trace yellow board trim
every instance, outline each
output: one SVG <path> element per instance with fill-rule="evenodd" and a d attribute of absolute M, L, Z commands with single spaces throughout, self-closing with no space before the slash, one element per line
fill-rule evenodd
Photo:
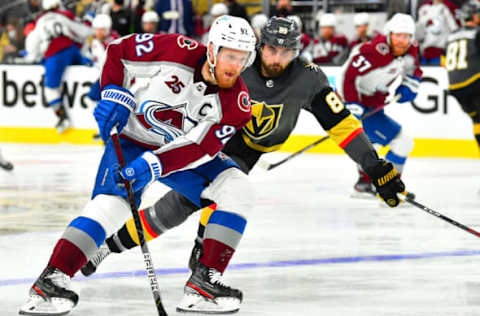
<path fill-rule="evenodd" d="M 476 74 L 465 81 L 458 83 L 454 84 L 450 84 L 449 87 L 450 90 L 454 90 L 458 89 L 463 88 L 471 84 L 475 81 L 480 78 L 480 73 L 478 73 Z"/>
<path fill-rule="evenodd" d="M 54 128 L 36 128 L 14 127 L 0 127 L 0 142 L 32 143 L 36 143 L 57 144 L 62 143 L 85 144 L 102 144 L 102 142 L 94 140 L 93 137 L 97 131 L 93 129 L 69 129 L 59 135 Z"/>
<path fill-rule="evenodd" d="M 25 143 L 60 144 L 60 143 L 85 144 L 92 144 L 101 145 L 102 141 L 94 141 L 93 136 L 96 130 L 82 129 L 72 129 L 63 134 L 59 135 L 53 128 L 30 128 L 8 127 L 0 127 L 0 142 Z M 480 158 L 477 144 L 474 139 L 469 140 L 461 139 L 435 139 L 417 138 L 412 152 L 410 157 L 440 157 L 473 158 Z M 281 149 L 282 152 L 295 152 L 319 139 L 319 135 L 291 135 Z M 307 151 L 311 153 L 343 154 L 344 152 L 336 143 L 329 139 L 321 144 Z"/>
<path fill-rule="evenodd" d="M 480 158 L 478 146 L 475 140 L 455 139 L 434 139 L 418 138 L 414 140 L 415 145 L 409 157 L 434 157 L 457 158 Z M 319 139 L 319 135 L 292 135 L 282 147 L 282 151 L 291 152 L 295 152 Z M 309 153 L 336 154 L 344 154 L 344 151 L 330 139 L 317 146 L 307 151 Z M 380 151 L 380 154 L 385 154 L 388 150 L 388 146 Z"/>
<path fill-rule="evenodd" d="M 203 226 L 206 226 L 211 215 L 214 211 L 215 209 L 209 207 L 205 207 L 202 211 L 200 220 L 200 224 Z"/>

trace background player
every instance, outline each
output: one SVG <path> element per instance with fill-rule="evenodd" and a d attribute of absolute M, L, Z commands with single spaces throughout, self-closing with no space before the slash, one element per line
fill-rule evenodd
<path fill-rule="evenodd" d="M 112 20 L 110 16 L 105 14 L 97 14 L 91 23 L 94 30 L 94 36 L 88 49 L 88 53 L 86 54 L 93 62 L 93 66 L 101 71 L 101 69 L 105 61 L 107 47 L 110 43 L 119 38 L 118 33 L 112 29 Z M 93 101 L 97 102 L 101 99 L 100 90 L 100 79 L 97 79 L 92 85 L 88 94 L 86 95 Z"/>
<path fill-rule="evenodd" d="M 386 156 L 386 160 L 393 163 L 398 172 L 402 173 L 408 155 L 414 147 L 413 139 L 402 130 L 401 125 L 385 114 L 382 108 L 386 103 L 386 99 L 389 93 L 389 87 L 399 75 L 402 80 L 401 85 L 395 90 L 395 95 L 399 95 L 399 103 L 409 102 L 415 99 L 421 79 L 422 73 L 419 66 L 418 53 L 418 46 L 414 41 L 415 25 L 413 20 L 409 15 L 397 13 L 386 24 L 385 29 L 386 35 L 378 35 L 371 41 L 356 47 L 350 55 L 348 60 L 343 67 L 342 74 L 339 81 L 338 90 L 351 112 L 361 118 L 367 111 L 378 110 L 375 114 L 363 120 L 363 127 L 371 142 L 385 146 L 389 145 L 390 149 Z M 356 192 L 370 194 L 374 189 L 371 183 L 371 177 L 360 168 L 359 173 L 359 179 L 354 187 Z"/>
<path fill-rule="evenodd" d="M 479 9 L 473 4 L 467 3 L 462 6 L 461 14 L 463 23 L 462 28 L 451 34 L 448 38 L 446 61 L 445 66 L 448 72 L 450 93 L 456 98 L 465 112 L 469 115 L 473 122 L 473 130 L 475 138 L 480 148 L 480 50 L 480 32 L 478 27 L 480 24 L 480 18 Z"/>
<path fill-rule="evenodd" d="M 25 43 L 27 54 L 26 59 L 31 62 L 37 62 L 44 59 L 43 64 L 45 68 L 45 76 L 44 80 L 45 92 L 45 98 L 48 106 L 52 108 L 58 119 L 56 126 L 57 131 L 61 133 L 71 126 L 71 122 L 62 100 L 61 82 L 65 69 L 70 65 L 91 65 L 91 61 L 82 56 L 80 52 L 81 45 L 92 32 L 91 28 L 81 22 L 76 21 L 73 12 L 60 10 L 61 4 L 61 0 L 42 0 L 43 13 L 35 20 L 35 27 L 33 31 L 29 33 Z"/>
<path fill-rule="evenodd" d="M 85 207 L 82 214 L 71 222 L 56 245 L 47 267 L 31 287 L 29 300 L 19 309 L 22 315 L 56 315 L 69 312 L 78 302 L 78 295 L 70 289 L 69 280 L 95 253 L 104 240 L 126 221 L 131 213 L 127 203 L 125 189 L 117 184 L 122 177 L 131 182 L 137 204 L 141 203 L 141 195 L 148 185 L 157 180 L 180 192 L 199 207 L 203 200 L 216 202 L 219 208 L 211 215 L 215 225 L 206 228 L 207 238 L 202 246 L 205 255 L 187 282 L 183 302 L 187 311 L 206 312 L 232 312 L 238 310 L 242 299 L 242 292 L 224 285 L 221 277 L 237 247 L 246 225 L 246 216 L 255 203 L 253 190 L 245 175 L 232 160 L 218 153 L 235 132 L 251 119 L 251 106 L 248 93 L 239 74 L 254 61 L 256 37 L 247 20 L 226 15 L 217 19 L 212 26 L 208 48 L 182 35 L 131 34 L 110 44 L 101 77 L 102 97 L 94 113 L 106 146 L 98 171 L 92 198 Z M 118 172 L 118 162 L 109 134 L 112 126 L 118 126 L 124 155 L 127 166 Z"/>
<path fill-rule="evenodd" d="M 9 171 L 13 170 L 14 167 L 12 163 L 6 160 L 5 159 L 0 150 L 0 168 L 4 169 L 5 170 Z"/>
<path fill-rule="evenodd" d="M 386 177 L 390 179 L 383 185 L 375 184 L 382 198 L 392 206 L 398 205 L 397 193 L 404 191 L 405 187 L 396 174 L 392 164 L 380 160 L 364 132 L 359 121 L 349 112 L 329 85 L 326 76 L 317 65 L 306 63 L 297 57 L 301 46 L 300 39 L 302 34 L 296 29 L 294 21 L 284 18 L 272 17 L 261 30 L 260 42 L 257 58 L 253 66 L 247 69 L 242 75 L 252 98 L 252 119 L 244 128 L 235 134 L 222 151 L 238 163 L 245 173 L 249 173 L 263 153 L 276 151 L 285 142 L 295 126 L 301 109 L 310 111 L 330 136 L 353 160 L 362 165 L 374 180 Z M 166 231 L 184 222 L 189 215 L 199 208 L 177 192 L 171 191 L 151 207 L 143 211 L 143 225 L 147 227 L 147 241 L 157 237 Z M 98 265 L 111 251 L 119 252 L 139 245 L 132 218 L 119 231 L 109 238 L 97 254 L 81 271 L 87 275 L 93 273 Z M 190 265 L 193 271 L 202 259 L 202 243 L 209 238 L 208 228 L 212 223 L 212 217 L 219 205 L 211 205 L 202 211 L 198 235 L 192 254 Z"/>

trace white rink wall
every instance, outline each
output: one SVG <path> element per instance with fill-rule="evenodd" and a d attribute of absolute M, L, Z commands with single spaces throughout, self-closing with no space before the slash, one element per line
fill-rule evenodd
<path fill-rule="evenodd" d="M 467 115 L 463 112 L 455 99 L 447 94 L 448 84 L 447 72 L 441 67 L 423 67 L 424 76 L 418 96 L 413 103 L 397 104 L 388 107 L 386 112 L 403 125 L 406 131 L 416 138 L 451 139 L 473 139 L 471 122 Z M 55 123 L 55 118 L 51 110 L 42 104 L 43 89 L 41 84 L 44 71 L 42 66 L 34 65 L 0 65 L 0 100 L 1 104 L 0 127 L 52 127 Z M 98 73 L 96 69 L 79 66 L 70 66 L 65 75 L 66 94 L 64 100 L 73 118 L 75 128 L 88 129 L 96 129 L 96 124 L 92 116 L 93 106 L 84 95 L 88 93 L 90 84 L 97 79 Z M 316 135 L 322 132 L 314 118 L 308 113 L 302 113 L 301 118 L 293 134 L 306 135 Z M 340 67 L 321 67 L 327 75 L 334 86 L 336 76 L 340 71 Z"/>

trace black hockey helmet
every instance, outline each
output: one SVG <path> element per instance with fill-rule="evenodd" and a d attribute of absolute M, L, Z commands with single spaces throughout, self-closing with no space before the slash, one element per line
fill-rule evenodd
<path fill-rule="evenodd" d="M 459 13 L 460 13 L 460 17 L 462 21 L 462 22 L 471 21 L 473 20 L 473 16 L 480 13 L 480 9 L 478 4 L 471 1 L 467 1 L 467 2 L 463 4 Z"/>
<path fill-rule="evenodd" d="M 268 20 L 266 24 L 261 28 L 259 44 L 262 46 L 266 44 L 268 45 L 284 47 L 287 48 L 297 50 L 301 49 L 301 34 L 296 23 L 292 20 L 287 18 L 274 16 Z"/>

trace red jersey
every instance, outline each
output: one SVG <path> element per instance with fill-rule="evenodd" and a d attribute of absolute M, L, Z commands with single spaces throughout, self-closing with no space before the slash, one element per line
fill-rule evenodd
<path fill-rule="evenodd" d="M 337 88 L 345 102 L 352 102 L 361 104 L 368 107 L 376 107 L 383 106 L 388 93 L 389 87 L 398 76 L 406 77 L 407 75 L 421 78 L 422 72 L 419 67 L 418 46 L 416 43 L 412 44 L 403 56 L 395 57 L 391 51 L 385 35 L 379 35 L 371 41 L 355 47 L 346 63 L 344 64 Z"/>
<path fill-rule="evenodd" d="M 178 170 L 194 168 L 214 158 L 236 131 L 244 126 L 251 119 L 251 107 L 248 91 L 240 76 L 232 88 L 223 90 L 217 86 L 209 85 L 202 80 L 201 69 L 206 59 L 206 47 L 190 38 L 176 34 L 133 34 L 114 41 L 108 46 L 106 59 L 101 76 L 101 88 L 111 84 L 128 88 L 135 96 L 136 106 L 120 136 L 129 139 L 137 144 L 153 151 L 159 158 L 164 168 L 162 176 Z"/>

